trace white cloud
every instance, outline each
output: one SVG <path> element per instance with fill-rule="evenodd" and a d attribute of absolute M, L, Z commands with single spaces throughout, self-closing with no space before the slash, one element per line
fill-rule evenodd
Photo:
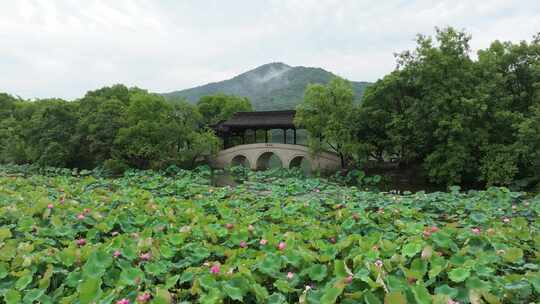
<path fill-rule="evenodd" d="M 164 1 L 124 0 L 106 1 L 0 0 L 0 90 L 28 98 L 57 96 L 71 99 L 81 96 L 88 90 L 115 83 L 139 86 L 157 92 L 169 91 L 221 80 L 268 62 L 281 61 L 293 65 L 319 66 L 353 80 L 373 81 L 392 70 L 394 63 L 393 53 L 414 47 L 414 38 L 417 33 L 432 34 L 435 26 L 453 26 L 466 29 L 473 36 L 472 45 L 475 49 L 487 47 L 494 39 L 515 41 L 528 40 L 540 29 L 540 2 L 534 0 L 512 1 L 494 0 L 478 1 L 458 0 L 430 1 L 426 0 L 406 1 L 300 0 L 248 1 Z"/>

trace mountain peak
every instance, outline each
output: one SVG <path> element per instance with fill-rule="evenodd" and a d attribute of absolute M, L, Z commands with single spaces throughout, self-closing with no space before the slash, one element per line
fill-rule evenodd
<path fill-rule="evenodd" d="M 258 83 L 263 83 L 268 81 L 274 78 L 282 76 L 283 74 L 292 69 L 292 67 L 286 64 L 279 62 L 265 64 L 254 69 L 237 76 L 247 78 L 253 82 Z"/>
<path fill-rule="evenodd" d="M 230 79 L 219 82 L 211 83 L 201 86 L 189 89 L 163 94 L 166 98 L 175 98 L 179 97 L 184 98 L 191 102 L 196 102 L 203 96 L 216 94 L 220 93 L 248 97 L 256 110 L 283 110 L 294 109 L 303 99 L 304 92 L 308 84 L 315 83 L 327 84 L 335 75 L 321 68 L 303 67 L 301 66 L 293 67 L 281 62 L 273 62 L 262 65 Z M 359 99 L 368 83 L 362 82 L 351 82 L 355 91 L 356 99 Z"/>

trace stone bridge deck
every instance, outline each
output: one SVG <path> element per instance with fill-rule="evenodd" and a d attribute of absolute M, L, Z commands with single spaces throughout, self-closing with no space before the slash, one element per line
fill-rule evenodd
<path fill-rule="evenodd" d="M 300 165 L 304 159 L 307 160 L 312 170 L 327 171 L 334 171 L 340 169 L 340 160 L 337 154 L 329 152 L 322 152 L 316 155 L 311 154 L 308 147 L 300 145 L 272 143 L 257 143 L 255 144 L 248 144 L 235 146 L 221 151 L 211 160 L 210 165 L 216 168 L 223 168 L 233 165 L 244 165 L 249 167 L 254 170 L 263 170 L 268 168 L 270 158 L 274 155 L 278 157 L 281 162 L 282 167 L 287 168 L 295 167 Z"/>

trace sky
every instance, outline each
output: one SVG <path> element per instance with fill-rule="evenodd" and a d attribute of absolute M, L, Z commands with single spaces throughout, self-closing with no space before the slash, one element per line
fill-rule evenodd
<path fill-rule="evenodd" d="M 472 35 L 471 47 L 475 50 L 486 48 L 494 40 L 518 42 L 522 40 L 530 41 L 540 30 L 540 0 L 505 1 L 501 0 L 425 0 L 384 0 L 374 1 L 352 0 L 248 0 L 240 1 L 172 0 L 168 1 L 110 0 L 61 1 L 49 0 L 0 0 L 0 91 L 25 98 L 59 97 L 72 100 L 83 96 L 86 91 L 118 83 L 140 87 L 153 92 L 168 92 L 223 80 L 269 62 L 282 62 L 295 66 L 321 67 L 348 79 L 356 81 L 375 81 L 394 69 L 395 65 L 394 53 L 414 48 L 416 34 L 433 35 L 435 27 L 453 26 Z"/>

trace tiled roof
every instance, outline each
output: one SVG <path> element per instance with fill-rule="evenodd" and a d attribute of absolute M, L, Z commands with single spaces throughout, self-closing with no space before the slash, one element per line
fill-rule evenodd
<path fill-rule="evenodd" d="M 221 129 L 239 129 L 258 128 L 262 129 L 285 128 L 294 128 L 294 122 L 295 110 L 286 110 L 284 111 L 269 111 L 247 112 L 238 112 L 230 119 L 219 124 L 217 127 Z"/>

